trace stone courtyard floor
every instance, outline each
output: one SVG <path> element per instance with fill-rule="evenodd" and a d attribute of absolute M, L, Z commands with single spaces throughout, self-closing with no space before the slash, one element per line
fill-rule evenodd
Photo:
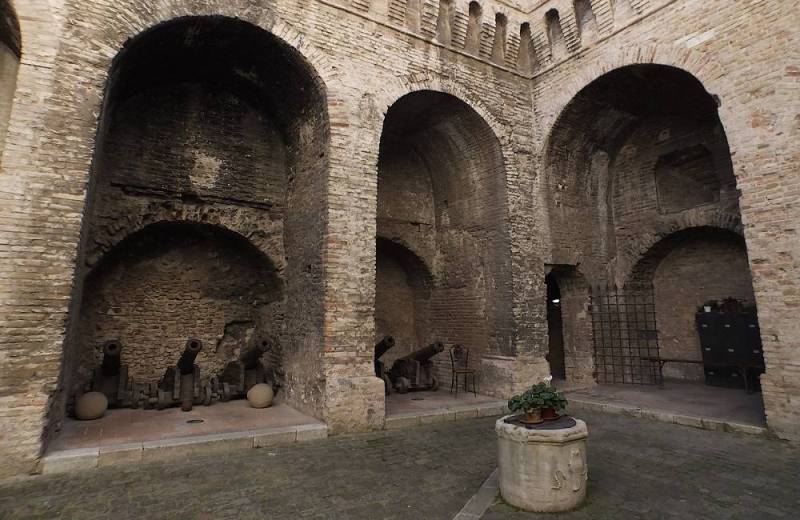
<path fill-rule="evenodd" d="M 69 474 L 29 477 L 0 483 L 0 518 L 149 519 L 169 518 L 192 519 L 452 519 L 496 467 L 493 418 L 431 424 L 407 429 L 343 436 L 273 448 L 249 449 L 224 455 L 197 457 L 183 461 L 143 463 L 133 467 L 116 466 Z M 519 512 L 496 499 L 482 518 L 489 520 L 546 518 L 571 519 L 794 519 L 800 510 L 800 449 L 779 441 L 739 434 L 710 431 L 623 416 L 581 412 L 589 427 L 589 500 L 580 510 L 560 515 L 535 515 Z"/>

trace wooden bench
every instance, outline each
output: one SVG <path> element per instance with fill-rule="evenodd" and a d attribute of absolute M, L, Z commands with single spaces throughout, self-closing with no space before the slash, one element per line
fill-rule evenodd
<path fill-rule="evenodd" d="M 659 383 L 662 387 L 664 383 L 663 368 L 666 363 L 680 363 L 703 364 L 702 360 L 679 358 L 664 358 L 657 356 L 645 356 L 640 358 L 643 360 L 658 363 L 659 375 Z"/>
<path fill-rule="evenodd" d="M 640 359 L 647 361 L 656 362 L 659 366 L 659 377 L 660 385 L 663 386 L 664 377 L 663 376 L 663 368 L 666 363 L 677 363 L 704 364 L 703 360 L 679 358 L 664 358 L 656 356 L 644 356 Z M 741 364 L 731 365 L 740 371 L 744 380 L 745 388 L 747 394 L 752 394 L 753 392 L 749 384 L 748 372 L 751 370 L 763 370 L 763 366 L 750 363 L 748 364 Z"/>

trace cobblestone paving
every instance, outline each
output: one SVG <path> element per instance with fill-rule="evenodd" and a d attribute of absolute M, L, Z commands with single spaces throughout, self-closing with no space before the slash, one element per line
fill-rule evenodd
<path fill-rule="evenodd" d="M 586 418 L 590 433 L 588 454 L 589 472 L 588 496 L 585 504 L 575 511 L 561 514 L 534 514 L 517 511 L 499 499 L 483 516 L 484 520 L 525 520 L 542 519 L 555 520 L 686 519 L 755 520 L 800 518 L 800 448 L 780 441 L 729 433 L 714 432 L 627 417 L 581 413 Z"/>
<path fill-rule="evenodd" d="M 38 476 L 0 484 L 0 518 L 150 519 L 169 518 L 194 519 L 412 519 L 451 520 L 496 466 L 493 418 L 470 421 L 445 423 L 403 430 L 331 438 L 327 440 L 284 447 L 242 451 L 225 456 L 196 457 L 188 461 L 108 468 L 68 475 Z M 732 434 L 718 433 L 619 416 L 582 413 L 590 428 L 590 483 L 588 503 L 580 510 L 562 515 L 529 515 L 497 501 L 484 516 L 486 520 L 544 518 L 593 519 L 664 518 L 743 519 L 796 518 L 800 507 L 800 449 L 775 441 Z"/>

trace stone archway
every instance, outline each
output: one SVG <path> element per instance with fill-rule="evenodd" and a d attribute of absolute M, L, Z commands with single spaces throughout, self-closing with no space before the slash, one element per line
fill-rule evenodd
<path fill-rule="evenodd" d="M 382 132 L 378 165 L 378 195 L 377 234 L 408 245 L 426 260 L 437 282 L 431 294 L 432 328 L 438 337 L 434 338 L 448 345 L 459 343 L 469 346 L 476 368 L 485 354 L 509 353 L 512 322 L 511 310 L 509 240 L 506 225 L 505 166 L 500 142 L 488 124 L 468 105 L 455 96 L 435 91 L 424 90 L 410 93 L 397 100 L 388 110 Z M 491 388 L 493 381 L 485 380 L 482 388 Z"/>
<path fill-rule="evenodd" d="M 285 282 L 286 305 L 280 308 L 280 331 L 287 403 L 318 417 L 325 416 L 325 393 L 322 356 L 324 311 L 323 246 L 326 178 L 328 171 L 329 128 L 325 87 L 314 69 L 297 50 L 273 34 L 249 22 L 221 16 L 190 16 L 173 19 L 152 27 L 128 42 L 112 63 L 95 147 L 79 265 L 83 266 L 73 300 L 72 325 L 66 344 L 65 363 L 79 344 L 79 313 L 88 269 L 104 251 L 111 250 L 124 234 L 153 222 L 166 223 L 185 220 L 220 223 L 247 235 L 263 251 L 267 251 Z M 62 370 L 59 394 L 49 417 L 56 429 L 70 388 L 68 370 Z"/>
<path fill-rule="evenodd" d="M 719 102 L 691 72 L 675 67 L 649 63 L 622 66 L 607 72 L 581 88 L 558 115 L 549 136 L 544 153 L 543 180 L 554 264 L 579 265 L 592 286 L 619 287 L 637 284 L 630 274 L 635 265 L 643 269 L 649 258 L 660 267 L 660 277 L 648 276 L 644 283 L 656 282 L 659 302 L 684 302 L 680 316 L 672 316 L 662 307 L 660 323 L 670 323 L 667 341 L 685 348 L 666 348 L 664 354 L 679 358 L 699 358 L 694 320 L 699 298 L 724 298 L 715 290 L 689 295 L 706 265 L 714 260 L 712 250 L 722 255 L 729 245 L 709 230 L 723 228 L 726 237 L 738 243 L 738 256 L 732 260 L 746 289 L 732 291 L 731 296 L 753 302 L 752 285 L 743 240 L 738 191 L 728 141 L 718 113 Z M 667 257 L 673 265 L 662 264 L 655 253 L 688 228 L 695 229 L 697 256 L 704 251 L 708 258 L 690 258 L 684 247 Z M 700 379 L 703 374 L 679 368 L 674 375 L 669 366 L 666 375 Z M 649 338 L 652 332 L 637 330 L 633 336 L 644 334 Z M 666 282 L 668 270 L 672 272 L 673 282 Z"/>

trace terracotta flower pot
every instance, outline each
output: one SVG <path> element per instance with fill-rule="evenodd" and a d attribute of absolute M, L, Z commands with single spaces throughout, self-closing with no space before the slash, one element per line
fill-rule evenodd
<path fill-rule="evenodd" d="M 542 413 L 541 415 L 543 420 L 553 420 L 558 418 L 558 415 L 555 409 L 551 407 L 547 407 L 542 409 Z"/>
<path fill-rule="evenodd" d="M 542 409 L 537 409 L 532 411 L 525 413 L 521 421 L 528 424 L 536 424 L 542 422 Z"/>

